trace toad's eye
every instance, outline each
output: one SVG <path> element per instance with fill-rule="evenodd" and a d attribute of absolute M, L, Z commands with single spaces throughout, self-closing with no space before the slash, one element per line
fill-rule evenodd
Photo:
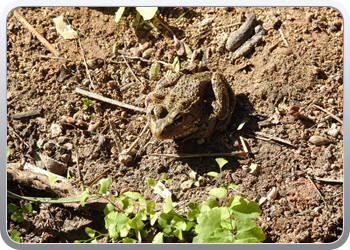
<path fill-rule="evenodd" d="M 168 112 L 166 108 L 161 106 L 157 106 L 157 107 L 152 108 L 150 112 L 151 117 L 154 119 L 161 119 L 166 117 L 168 113 Z"/>
<path fill-rule="evenodd" d="M 180 125 L 184 120 L 184 119 L 183 115 L 179 115 L 175 118 L 174 125 L 176 126 Z"/>

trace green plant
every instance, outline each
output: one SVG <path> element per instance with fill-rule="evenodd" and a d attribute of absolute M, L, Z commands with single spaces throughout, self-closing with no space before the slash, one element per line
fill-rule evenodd
<path fill-rule="evenodd" d="M 228 189 L 232 186 L 214 188 L 209 192 L 210 196 L 203 203 L 192 202 L 188 204 L 188 211 L 181 213 L 175 211 L 171 195 L 165 196 L 162 210 L 156 210 L 156 204 L 154 200 L 147 201 L 143 195 L 137 192 L 125 192 L 116 197 L 109 194 L 108 190 L 112 182 L 111 178 L 100 179 L 98 186 L 94 188 L 85 188 L 80 197 L 60 198 L 46 198 L 24 197 L 16 195 L 8 191 L 9 196 L 16 198 L 39 202 L 63 203 L 68 202 L 80 202 L 83 207 L 88 200 L 104 198 L 109 201 L 104 210 L 104 221 L 107 235 L 86 226 L 85 231 L 89 237 L 87 240 L 76 240 L 77 243 L 97 242 L 98 237 L 109 236 L 114 242 L 133 243 L 150 242 L 155 243 L 172 242 L 176 241 L 181 242 L 206 243 L 254 243 L 261 242 L 266 238 L 263 232 L 252 219 L 258 217 L 261 213 L 258 203 L 247 200 L 240 196 L 227 197 Z M 12 219 L 18 222 L 23 221 L 23 213 L 27 213 L 33 209 L 29 203 L 22 206 L 20 212 L 15 204 L 9 203 L 8 210 Z M 156 184 L 153 179 L 147 178 L 148 186 L 155 188 L 164 189 L 164 184 L 169 185 L 172 181 L 164 172 Z M 228 162 L 224 159 L 216 159 L 220 169 L 220 174 L 216 172 L 210 172 L 211 176 L 218 177 L 223 185 L 221 177 L 222 167 Z M 19 240 L 19 233 L 13 233 L 14 240 Z M 191 179 L 196 180 L 196 174 L 191 174 Z"/>
<path fill-rule="evenodd" d="M 26 214 L 33 210 L 31 204 L 29 203 L 27 203 L 21 206 L 21 207 L 20 211 L 15 204 L 11 203 L 7 204 L 7 212 L 11 214 L 11 218 L 14 222 L 18 222 L 19 223 L 25 220 L 23 214 Z"/>
<path fill-rule="evenodd" d="M 144 20 L 149 20 L 153 18 L 156 13 L 158 9 L 158 7 L 136 7 L 137 13 L 137 17 L 134 19 L 139 19 L 138 15 L 139 16 L 140 15 L 142 16 Z M 119 8 L 115 15 L 115 22 L 118 23 L 123 14 L 125 10 L 125 7 L 119 7 Z"/>
<path fill-rule="evenodd" d="M 188 211 L 188 216 L 196 220 L 197 224 L 195 228 L 196 235 L 193 239 L 193 243 L 257 243 L 261 242 L 266 238 L 261 228 L 257 227 L 254 221 L 250 220 L 259 216 L 261 212 L 256 202 L 247 200 L 239 196 L 235 196 L 228 201 L 227 205 L 219 208 L 217 201 L 209 196 L 208 201 L 202 204 L 194 203 L 190 203 L 189 206 L 192 210 Z"/>
<path fill-rule="evenodd" d="M 104 211 L 105 217 L 105 227 L 108 232 L 108 236 L 117 242 L 130 243 L 145 242 L 162 243 L 171 238 L 176 238 L 181 242 L 206 243 L 252 243 L 261 242 L 265 239 L 265 235 L 252 219 L 258 217 L 261 212 L 257 203 L 253 201 L 248 201 L 240 196 L 236 196 L 229 199 L 226 205 L 220 206 L 217 200 L 210 196 L 203 204 L 195 203 L 188 203 L 189 209 L 185 215 L 181 215 L 174 210 L 173 204 L 171 196 L 166 196 L 162 211 L 155 211 L 155 203 L 153 200 L 147 201 L 144 196 L 137 192 L 126 192 L 117 197 L 111 197 L 111 203 L 107 204 Z M 208 193 L 224 203 L 224 198 L 227 193 L 227 189 L 222 187 L 213 189 Z M 99 189 L 100 193 L 107 192 L 109 183 L 106 178 L 100 182 L 105 183 L 104 188 Z M 160 180 L 165 182 L 165 184 L 170 184 L 171 180 L 163 173 Z M 152 178 L 147 178 L 148 185 L 151 187 L 157 186 Z M 222 159 L 217 159 L 220 169 L 228 162 Z M 94 240 L 103 234 L 93 235 L 90 233 L 90 239 Z M 116 209 L 117 204 L 120 206 L 122 211 Z"/>
<path fill-rule="evenodd" d="M 10 237 L 12 240 L 19 243 L 20 241 L 20 237 L 21 233 L 19 231 L 15 230 L 11 232 Z"/>
<path fill-rule="evenodd" d="M 189 174 L 189 175 L 193 182 L 196 187 L 199 187 L 200 185 L 200 181 L 204 178 L 201 176 L 200 175 L 197 179 L 197 173 L 195 171 L 191 171 Z"/>
<path fill-rule="evenodd" d="M 84 98 L 82 99 L 83 103 L 83 109 L 85 110 L 92 106 L 93 106 L 94 102 L 93 104 L 93 100 L 92 102 L 91 100 L 87 98 Z"/>
<path fill-rule="evenodd" d="M 217 158 L 215 159 L 218 164 L 219 168 L 219 173 L 214 171 L 209 172 L 206 174 L 213 177 L 217 177 L 222 186 L 226 186 L 225 185 L 221 177 L 222 173 L 222 168 L 229 162 L 226 159 L 222 158 Z M 230 188 L 234 188 L 232 189 L 239 188 L 239 186 L 230 183 L 226 185 L 228 186 L 226 187 Z"/>

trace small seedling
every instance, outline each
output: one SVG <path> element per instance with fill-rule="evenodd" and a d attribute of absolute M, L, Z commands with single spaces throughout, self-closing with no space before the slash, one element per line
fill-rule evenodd
<path fill-rule="evenodd" d="M 144 20 L 149 20 L 153 18 L 156 13 L 158 9 L 158 7 L 136 7 L 137 13 L 142 16 Z M 115 21 L 117 24 L 120 20 L 125 10 L 125 7 L 119 7 L 119 8 L 115 15 Z"/>
<path fill-rule="evenodd" d="M 92 106 L 93 106 L 94 102 L 87 98 L 83 98 L 85 99 L 82 99 L 83 103 L 83 109 L 85 110 Z"/>
<path fill-rule="evenodd" d="M 15 204 L 11 203 L 7 204 L 7 212 L 11 214 L 11 218 L 14 222 L 18 222 L 19 223 L 25 220 L 23 214 L 26 214 L 33 210 L 31 204 L 29 203 L 27 203 L 21 206 L 21 207 L 20 211 Z"/>
<path fill-rule="evenodd" d="M 196 187 L 199 187 L 200 185 L 200 181 L 202 180 L 202 176 L 199 176 L 197 180 L 197 173 L 193 171 L 192 170 L 189 174 L 189 175 L 193 182 Z"/>
<path fill-rule="evenodd" d="M 59 179 L 50 172 L 49 171 L 48 178 L 49 184 L 52 189 L 52 186 L 55 182 L 59 180 Z"/>
<path fill-rule="evenodd" d="M 15 230 L 11 232 L 10 237 L 13 241 L 20 243 L 20 237 L 21 233 L 19 231 Z"/>
<path fill-rule="evenodd" d="M 36 143 L 37 148 L 41 148 L 42 144 L 43 146 L 44 141 L 41 139 L 39 139 Z"/>

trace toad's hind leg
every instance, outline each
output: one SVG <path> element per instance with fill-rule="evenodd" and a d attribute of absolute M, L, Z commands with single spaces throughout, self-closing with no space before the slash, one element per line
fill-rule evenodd
<path fill-rule="evenodd" d="M 231 119 L 235 104 L 235 95 L 233 91 L 223 78 L 220 73 L 214 73 L 211 80 L 212 84 L 212 88 L 215 96 L 215 99 L 212 104 L 213 109 L 214 113 L 217 119 L 216 129 L 220 131 L 226 129 L 227 126 Z"/>

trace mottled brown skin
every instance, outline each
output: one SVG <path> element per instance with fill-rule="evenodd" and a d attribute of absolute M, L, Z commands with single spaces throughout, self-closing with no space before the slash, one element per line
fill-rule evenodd
<path fill-rule="evenodd" d="M 230 87 L 219 73 L 202 72 L 189 75 L 183 75 L 172 88 L 167 88 L 161 87 L 150 93 L 146 98 L 147 108 L 147 115 L 152 133 L 156 139 L 172 139 L 183 138 L 184 140 L 209 137 L 216 129 L 220 130 L 225 129 L 232 115 L 235 103 L 235 95 Z"/>

